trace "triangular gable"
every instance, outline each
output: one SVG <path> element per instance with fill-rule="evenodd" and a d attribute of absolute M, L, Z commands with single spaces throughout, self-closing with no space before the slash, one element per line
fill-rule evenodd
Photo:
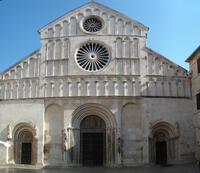
<path fill-rule="evenodd" d="M 109 11 L 113 11 L 112 12 L 114 16 L 114 14 L 122 16 L 122 18 L 126 18 L 126 20 L 128 20 L 132 22 L 137 26 L 140 27 L 145 30 L 148 31 L 149 29 L 148 27 L 137 21 L 130 18 L 123 14 L 119 12 L 118 11 L 106 6 L 96 2 L 92 1 L 87 3 L 79 7 L 69 11 L 70 12 L 68 12 L 49 23 L 42 27 L 38 30 L 39 33 L 48 28 L 49 25 L 53 25 L 55 24 L 66 17 L 71 15 L 75 13 L 75 12 L 79 12 L 80 10 L 90 6 L 90 5 L 94 5 Z"/>

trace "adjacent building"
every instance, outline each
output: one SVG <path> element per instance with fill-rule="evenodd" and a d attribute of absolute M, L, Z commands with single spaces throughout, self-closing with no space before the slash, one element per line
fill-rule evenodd
<path fill-rule="evenodd" d="M 194 124 L 196 131 L 196 157 L 199 161 L 200 159 L 200 45 L 188 58 L 186 61 L 187 62 L 190 64 L 191 79 L 192 85 L 192 94 L 193 104 L 194 120 Z"/>
<path fill-rule="evenodd" d="M 39 166 L 133 166 L 154 163 L 154 164 L 181 163 L 193 161 L 194 157 L 195 139 L 193 124 L 193 114 L 190 81 L 188 71 L 146 46 L 148 27 L 128 17 L 117 11 L 96 2 L 90 2 L 73 10 L 58 18 L 39 29 L 41 48 L 35 51 L 0 74 L 0 163 L 5 165 L 12 164 L 29 164 Z"/>

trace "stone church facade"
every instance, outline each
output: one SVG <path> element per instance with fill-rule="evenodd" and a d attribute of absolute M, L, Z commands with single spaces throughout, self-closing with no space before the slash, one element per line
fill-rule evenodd
<path fill-rule="evenodd" d="M 95 2 L 90 2 L 73 10 L 43 27 L 39 31 L 41 44 L 41 48 L 26 57 L 16 64 L 0 74 L 0 163 L 5 165 L 16 164 L 29 164 L 39 166 L 134 166 L 155 163 L 159 164 L 172 163 L 180 163 L 192 161 L 194 157 L 194 131 L 192 119 L 192 106 L 190 82 L 186 70 L 172 62 L 158 53 L 146 47 L 148 28 L 142 24 L 125 16 L 117 11 Z"/>

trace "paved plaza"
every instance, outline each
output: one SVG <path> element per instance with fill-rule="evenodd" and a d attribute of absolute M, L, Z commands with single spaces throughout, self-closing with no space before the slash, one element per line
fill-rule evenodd
<path fill-rule="evenodd" d="M 0 173 L 199 173 L 200 171 L 196 165 L 189 164 L 191 165 L 185 165 L 167 166 L 168 167 L 160 166 L 151 166 L 141 167 L 123 168 L 79 168 L 57 169 L 43 169 L 39 170 L 25 169 L 0 169 Z"/>

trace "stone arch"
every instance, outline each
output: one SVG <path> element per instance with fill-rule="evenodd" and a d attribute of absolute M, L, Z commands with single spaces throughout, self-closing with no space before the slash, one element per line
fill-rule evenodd
<path fill-rule="evenodd" d="M 71 122 L 72 127 L 68 128 L 68 136 L 70 136 L 69 141 L 71 141 L 69 146 L 70 150 L 68 150 L 68 155 L 71 156 L 70 161 L 74 163 L 80 165 L 82 164 L 81 153 L 81 149 L 80 151 L 81 146 L 80 141 L 80 130 L 81 122 L 87 117 L 91 116 L 95 116 L 101 119 L 105 122 L 105 140 L 106 152 L 105 160 L 103 165 L 106 166 L 112 166 L 116 164 L 117 150 L 117 123 L 115 118 L 111 111 L 109 109 L 102 105 L 93 103 L 89 103 L 80 106 L 73 112 Z"/>
<path fill-rule="evenodd" d="M 153 137 L 158 131 L 161 131 L 170 137 L 174 137 L 175 135 L 175 127 L 168 122 L 159 122 L 155 124 L 152 126 L 152 133 Z"/>
<path fill-rule="evenodd" d="M 123 127 L 130 128 L 132 127 L 140 129 L 142 126 L 141 112 L 140 107 L 136 102 L 129 102 L 125 104 L 124 104 L 122 108 L 122 123 L 126 123 L 122 125 L 125 126 Z M 123 122 L 124 121 L 126 122 Z"/>
<path fill-rule="evenodd" d="M 118 58 L 122 58 L 122 38 L 121 37 L 117 37 L 116 40 L 116 57 Z"/>
<path fill-rule="evenodd" d="M 71 120 L 72 127 L 77 128 L 81 127 L 80 126 L 81 121 L 87 116 L 91 115 L 95 115 L 100 117 L 105 121 L 107 129 L 108 128 L 115 128 L 117 127 L 117 123 L 115 118 L 113 114 L 109 109 L 102 105 L 93 103 L 87 103 L 89 104 L 85 104 L 79 107 L 73 112 L 72 117 L 72 122 Z"/>
<path fill-rule="evenodd" d="M 45 110 L 45 128 L 44 155 L 44 159 L 46 164 L 53 164 L 61 162 L 63 159 L 63 137 L 64 119 L 64 111 L 63 107 L 57 104 L 51 104 L 47 106 Z"/>
<path fill-rule="evenodd" d="M 100 15 L 101 10 L 97 8 L 96 8 L 93 10 L 95 15 Z"/>
<path fill-rule="evenodd" d="M 9 124 L 10 128 L 11 138 L 14 138 L 15 130 L 16 132 L 17 127 L 20 127 L 24 125 L 24 126 L 28 126 L 34 129 L 35 131 L 35 137 L 37 135 L 36 132 L 35 124 L 31 121 L 27 119 L 23 119 L 23 121 L 17 121 Z"/>
<path fill-rule="evenodd" d="M 115 27 L 116 17 L 114 15 L 110 15 L 112 16 L 109 16 L 109 34 L 115 34 L 115 31 L 116 27 L 115 29 L 116 25 Z"/>
<path fill-rule="evenodd" d="M 127 37 L 125 37 L 123 41 L 124 41 L 124 43 L 123 48 L 124 46 L 123 50 L 124 50 L 123 56 L 126 58 L 130 58 L 131 53 L 130 52 L 130 43 L 131 43 L 129 38 Z"/>
<path fill-rule="evenodd" d="M 62 43 L 61 39 L 56 39 L 55 44 L 55 59 L 59 59 L 63 58 L 61 57 L 62 55 L 61 56 L 62 48 Z M 53 74 L 58 75 L 60 75 L 56 72 Z"/>
<path fill-rule="evenodd" d="M 36 63 L 36 59 L 33 57 L 32 56 L 29 60 L 29 75 L 30 77 L 34 77 L 35 75 L 35 74 L 36 68 L 35 70 Z"/>
<path fill-rule="evenodd" d="M 85 10 L 85 15 L 87 16 L 92 14 L 92 10 L 88 8 L 88 9 Z"/>
<path fill-rule="evenodd" d="M 21 65 L 17 65 L 16 70 L 16 77 L 15 75 L 16 79 L 20 79 L 22 75 L 21 72 L 22 72 L 22 68 Z"/>
<path fill-rule="evenodd" d="M 23 64 L 23 71 L 22 69 L 23 73 L 22 71 L 23 75 L 22 74 L 23 78 L 28 77 L 28 69 L 29 65 L 27 61 L 24 61 Z"/>
<path fill-rule="evenodd" d="M 106 12 L 102 12 L 102 14 L 101 15 L 105 23 L 104 29 L 102 31 L 103 33 L 107 33 L 108 29 L 108 22 L 107 18 L 108 20 L 108 16 Z"/>
<path fill-rule="evenodd" d="M 14 160 L 16 164 L 32 164 L 32 165 L 36 164 L 37 160 L 37 143 L 36 134 L 36 130 L 30 123 L 26 123 L 25 122 L 17 124 L 13 130 L 14 148 Z"/>
<path fill-rule="evenodd" d="M 150 161 L 155 163 L 158 164 L 166 164 L 173 163 L 173 162 L 175 159 L 175 148 L 176 132 L 176 128 L 168 122 L 158 122 L 154 124 L 153 124 L 151 128 L 150 147 Z"/>
<path fill-rule="evenodd" d="M 117 23 L 117 34 L 119 35 L 123 35 L 124 25 L 124 21 L 120 18 L 118 18 Z"/>
<path fill-rule="evenodd" d="M 56 24 L 55 27 L 55 37 L 59 37 L 60 36 L 62 31 L 62 27 L 61 24 Z"/>
<path fill-rule="evenodd" d="M 53 40 L 49 40 L 47 44 L 47 60 L 53 60 L 54 58 L 54 48 L 55 44 Z M 50 65 L 49 66 L 48 64 L 47 75 L 51 75 L 53 73 L 49 71 L 53 70 L 52 69 L 52 67 Z M 51 69 L 49 69 L 50 67 L 51 67 Z"/>
<path fill-rule="evenodd" d="M 130 35 L 132 32 L 132 26 L 131 22 L 126 22 L 125 25 L 125 33 L 126 35 Z"/>
<path fill-rule="evenodd" d="M 139 46 L 140 47 L 139 43 L 139 39 L 138 38 L 134 38 L 133 41 L 133 56 L 134 58 L 138 58 L 139 56 L 139 48 L 140 50 Z"/>
<path fill-rule="evenodd" d="M 106 125 L 104 121 L 98 116 L 94 115 L 90 115 L 86 117 L 81 121 L 81 122 L 80 126 L 81 130 L 86 131 L 93 129 L 101 129 L 99 130 L 103 129 L 106 129 Z"/>
<path fill-rule="evenodd" d="M 15 79 L 16 77 L 16 71 L 18 71 L 14 68 L 15 69 L 11 69 L 10 72 L 10 77 L 11 79 Z"/>
<path fill-rule="evenodd" d="M 66 20 L 64 20 L 63 23 L 63 36 L 67 36 L 69 33 L 69 22 Z"/>
<path fill-rule="evenodd" d="M 75 16 L 72 16 L 70 19 L 70 35 L 75 35 L 77 32 L 77 20 Z"/>
<path fill-rule="evenodd" d="M 54 33 L 54 32 L 53 28 L 48 28 L 48 37 L 51 38 L 53 37 Z"/>

